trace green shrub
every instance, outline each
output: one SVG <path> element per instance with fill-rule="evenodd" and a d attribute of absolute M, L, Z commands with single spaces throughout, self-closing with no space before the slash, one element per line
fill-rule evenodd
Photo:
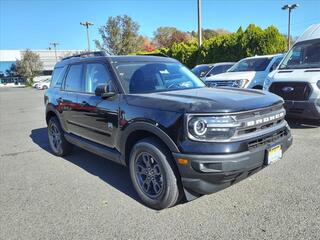
<path fill-rule="evenodd" d="M 207 63 L 211 63 L 229 61 L 237 61 L 243 58 L 256 55 L 264 55 L 285 52 L 286 48 L 286 38 L 279 32 L 277 28 L 273 26 L 263 29 L 251 23 L 244 32 L 241 27 L 234 33 L 218 35 L 204 41 L 200 49 L 198 47 L 195 41 L 175 43 L 169 48 L 161 48 L 156 50 L 156 52 L 160 52 L 178 60 L 190 68 L 191 68 L 198 64 Z"/>

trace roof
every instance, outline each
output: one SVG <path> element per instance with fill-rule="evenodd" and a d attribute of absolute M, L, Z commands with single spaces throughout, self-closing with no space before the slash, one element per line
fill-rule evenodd
<path fill-rule="evenodd" d="M 145 55 L 120 55 L 116 56 L 106 56 L 113 62 L 144 62 L 148 61 L 157 62 L 178 62 L 178 61 L 172 58 L 166 57 L 157 56 Z"/>
<path fill-rule="evenodd" d="M 320 23 L 318 24 L 314 24 L 308 27 L 300 36 L 297 40 L 296 43 L 298 42 L 310 40 L 320 38 Z"/>
<path fill-rule="evenodd" d="M 215 63 L 201 64 L 200 64 L 195 67 L 200 66 L 212 66 L 227 65 L 234 64 L 237 62 L 218 62 L 220 63 Z"/>
<path fill-rule="evenodd" d="M 144 55 L 113 55 L 109 56 L 88 56 L 80 57 L 82 56 L 70 57 L 65 59 L 61 61 L 56 64 L 56 67 L 61 67 L 67 64 L 70 64 L 78 62 L 85 62 L 89 60 L 106 60 L 113 63 L 122 62 L 178 62 L 178 61 L 172 58 L 154 56 Z"/>
<path fill-rule="evenodd" d="M 283 53 L 279 53 L 279 54 L 263 55 L 259 55 L 245 58 L 242 59 L 247 59 L 262 58 L 271 58 L 276 56 L 280 56 L 278 57 L 283 56 L 285 55 Z"/>

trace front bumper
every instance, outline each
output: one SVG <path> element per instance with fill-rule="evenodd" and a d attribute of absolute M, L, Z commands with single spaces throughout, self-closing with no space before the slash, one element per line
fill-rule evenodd
<path fill-rule="evenodd" d="M 307 119 L 314 120 L 319 120 L 320 118 L 320 98 L 316 99 L 310 99 L 307 101 L 297 101 L 285 100 L 285 102 L 284 106 L 287 112 L 286 116 L 293 118 Z"/>
<path fill-rule="evenodd" d="M 287 134 L 276 140 L 253 149 L 238 153 L 213 155 L 189 154 L 173 153 L 173 155 L 176 160 L 180 158 L 187 159 L 189 164 L 183 165 L 178 164 L 179 171 L 181 176 L 183 186 L 185 190 L 188 200 L 201 195 L 216 192 L 229 186 L 249 176 L 263 168 L 265 166 L 266 156 L 266 151 L 274 146 L 278 145 L 282 145 L 282 151 L 284 152 L 289 148 L 292 143 L 292 138 L 289 128 Z"/>

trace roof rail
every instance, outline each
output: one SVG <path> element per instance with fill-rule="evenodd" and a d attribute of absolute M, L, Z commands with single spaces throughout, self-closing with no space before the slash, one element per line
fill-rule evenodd
<path fill-rule="evenodd" d="M 63 58 L 61 59 L 64 60 L 65 60 L 77 57 L 88 57 L 101 56 L 105 56 L 107 55 L 105 51 L 94 51 L 90 52 L 85 52 L 78 54 L 70 56 Z"/>
<path fill-rule="evenodd" d="M 163 53 L 144 53 L 142 54 L 138 54 L 136 55 L 149 56 L 154 56 L 165 57 L 169 57 L 169 56 Z"/>

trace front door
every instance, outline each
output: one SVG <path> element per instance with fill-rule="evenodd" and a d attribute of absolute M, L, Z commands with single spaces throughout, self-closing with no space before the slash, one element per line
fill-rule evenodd
<path fill-rule="evenodd" d="M 97 86 L 106 84 L 112 87 L 113 81 L 108 67 L 102 62 L 94 62 L 85 64 L 84 77 L 84 92 L 78 95 L 78 105 L 80 106 L 77 112 L 77 124 L 81 129 L 79 135 L 87 139 L 112 148 L 114 147 L 114 137 L 118 127 L 118 119 L 119 99 L 118 95 L 105 99 L 104 99 L 99 96 L 95 96 L 95 90 Z"/>

